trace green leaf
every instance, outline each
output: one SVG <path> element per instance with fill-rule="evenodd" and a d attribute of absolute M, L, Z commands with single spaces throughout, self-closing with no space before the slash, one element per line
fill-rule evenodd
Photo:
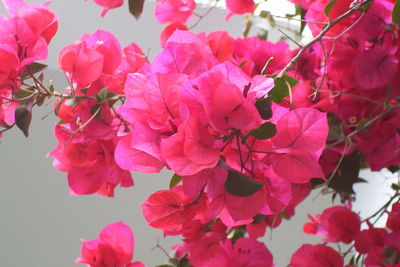
<path fill-rule="evenodd" d="M 281 77 L 283 78 L 274 78 L 275 85 L 274 86 L 268 93 L 271 98 L 271 100 L 275 102 L 276 103 L 280 103 L 283 99 L 289 95 L 289 91 L 296 85 L 298 81 L 295 79 L 285 74 Z"/>
<path fill-rule="evenodd" d="M 363 118 L 363 120 L 362 118 L 356 126 L 356 130 L 362 130 L 365 126 L 368 121 L 367 119 Z"/>
<path fill-rule="evenodd" d="M 334 5 L 336 4 L 337 0 L 333 0 L 331 1 L 325 6 L 324 11 L 325 14 L 328 18 L 329 16 L 329 14 Z"/>
<path fill-rule="evenodd" d="M 80 90 L 83 94 L 87 94 L 87 91 L 90 89 L 87 87 L 85 88 L 80 89 Z"/>
<path fill-rule="evenodd" d="M 53 94 L 55 91 L 55 89 L 53 85 L 50 85 L 49 87 L 49 91 Z"/>
<path fill-rule="evenodd" d="M 42 95 L 38 95 L 36 99 L 36 103 L 39 107 L 43 105 L 46 98 L 46 96 Z"/>
<path fill-rule="evenodd" d="M 272 113 L 272 102 L 270 98 L 268 97 L 266 98 L 261 98 L 257 99 L 255 105 L 262 119 L 267 120 L 271 118 L 273 114 Z"/>
<path fill-rule="evenodd" d="M 392 13 L 392 19 L 393 23 L 397 24 L 400 28 L 400 0 L 396 0 Z"/>
<path fill-rule="evenodd" d="M 107 88 L 102 88 L 95 96 L 95 100 L 98 102 L 102 102 L 106 100 L 107 98 Z"/>
<path fill-rule="evenodd" d="M 175 173 L 171 179 L 169 184 L 169 188 L 171 189 L 177 185 L 178 184 L 179 184 L 182 179 L 182 176 L 179 175 Z"/>
<path fill-rule="evenodd" d="M 27 88 L 21 89 L 17 92 L 14 94 L 15 100 L 19 102 L 21 104 L 25 104 L 31 99 L 29 98 L 34 92 L 34 88 L 30 87 L 32 88 Z"/>
<path fill-rule="evenodd" d="M 47 66 L 47 65 L 41 63 L 35 62 L 33 63 L 27 67 L 27 69 L 21 73 L 21 78 L 24 79 L 25 79 L 31 76 L 31 74 L 33 75 L 44 70 Z"/>
<path fill-rule="evenodd" d="M 32 117 L 32 107 L 29 105 L 22 105 L 18 107 L 17 107 L 14 114 L 15 116 L 15 122 L 17 126 L 23 133 L 27 138 L 29 134 L 29 129 Z"/>
<path fill-rule="evenodd" d="M 140 19 L 139 18 L 143 11 L 144 4 L 144 0 L 129 0 L 129 11 L 136 19 Z"/>
<path fill-rule="evenodd" d="M 328 120 L 329 130 L 327 140 L 327 142 L 331 142 L 336 141 L 342 139 L 344 135 L 343 131 L 343 127 L 342 122 L 337 116 L 332 113 L 329 113 L 328 116 Z"/>
<path fill-rule="evenodd" d="M 359 152 L 356 151 L 351 154 L 345 156 L 342 161 L 334 177 L 329 181 L 329 187 L 333 189 L 340 195 L 342 202 L 346 201 L 346 200 L 351 198 L 355 193 L 353 189 L 353 185 L 357 183 L 366 182 L 364 179 L 359 178 L 359 174 L 361 165 L 360 163 L 361 157 Z"/>
<path fill-rule="evenodd" d="M 395 165 L 391 166 L 387 167 L 387 168 L 391 173 L 395 173 L 399 171 L 400 169 L 400 165 Z"/>
<path fill-rule="evenodd" d="M 90 111 L 92 115 L 96 114 L 95 118 L 97 119 L 101 119 L 102 114 L 101 110 L 102 106 L 101 104 L 94 104 L 96 105 L 92 106 Z"/>
<path fill-rule="evenodd" d="M 251 130 L 248 135 L 251 136 L 256 137 L 254 138 L 264 140 L 267 139 L 272 138 L 276 133 L 276 127 L 273 123 L 269 122 L 265 122 L 258 128 L 254 130 Z"/>
<path fill-rule="evenodd" d="M 386 264 L 394 266 L 398 261 L 399 257 L 399 253 L 391 246 L 390 246 L 388 247 L 387 247 L 381 252 L 384 257 L 381 261 Z"/>
<path fill-rule="evenodd" d="M 397 184 L 393 183 L 392 185 L 391 183 L 391 188 L 396 191 L 399 191 L 400 189 L 400 188 L 399 184 Z"/>
<path fill-rule="evenodd" d="M 228 177 L 224 185 L 224 187 L 225 191 L 232 195 L 242 197 L 248 196 L 252 195 L 261 189 L 264 185 L 264 183 L 256 181 L 245 175 L 237 171 L 232 169 L 228 169 Z"/>

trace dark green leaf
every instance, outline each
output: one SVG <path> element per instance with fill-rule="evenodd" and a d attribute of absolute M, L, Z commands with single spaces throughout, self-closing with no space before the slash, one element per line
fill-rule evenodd
<path fill-rule="evenodd" d="M 258 128 L 254 130 L 251 130 L 248 135 L 251 136 L 255 137 L 256 139 L 260 139 L 262 140 L 272 138 L 276 133 L 276 127 L 273 123 L 269 122 L 265 122 Z"/>
<path fill-rule="evenodd" d="M 240 226 L 232 230 L 232 233 L 230 233 L 232 242 L 234 243 L 239 239 L 244 237 L 246 233 L 246 228 L 243 224 L 242 226 Z"/>
<path fill-rule="evenodd" d="M 95 96 L 95 100 L 98 102 L 102 102 L 106 100 L 107 98 L 107 88 L 102 88 Z"/>
<path fill-rule="evenodd" d="M 274 83 L 275 81 L 275 83 L 274 87 L 270 90 L 268 94 L 270 95 L 272 101 L 276 103 L 280 103 L 283 99 L 289 95 L 289 90 L 296 85 L 298 81 L 295 79 L 285 74 L 281 77 L 283 78 L 275 78 Z"/>
<path fill-rule="evenodd" d="M 88 88 L 83 88 L 79 90 L 84 94 L 87 94 L 87 91 L 90 89 Z"/>
<path fill-rule="evenodd" d="M 391 246 L 387 247 L 382 251 L 382 255 L 385 257 L 382 259 L 382 263 L 387 264 L 393 266 L 398 262 L 399 256 L 398 252 Z"/>
<path fill-rule="evenodd" d="M 360 161 L 360 153 L 356 151 L 351 154 L 345 156 L 342 161 L 336 173 L 332 178 L 329 183 L 329 187 L 333 189 L 340 195 L 342 202 L 346 201 L 346 200 L 351 198 L 352 195 L 354 195 L 353 185 L 357 183 L 366 182 L 364 179 L 359 178 L 360 166 L 361 166 Z"/>
<path fill-rule="evenodd" d="M 171 189 L 177 185 L 178 184 L 179 184 L 182 179 L 182 176 L 179 175 L 175 173 L 171 179 L 169 184 L 169 188 Z"/>
<path fill-rule="evenodd" d="M 29 127 L 31 122 L 32 116 L 32 107 L 29 105 L 22 105 L 18 107 L 17 107 L 15 111 L 15 122 L 18 128 L 21 129 L 21 130 L 26 137 L 28 137 L 29 133 Z"/>
<path fill-rule="evenodd" d="M 400 189 L 400 188 L 399 184 L 397 184 L 393 183 L 392 185 L 391 183 L 391 188 L 396 191 L 399 191 Z"/>
<path fill-rule="evenodd" d="M 173 265 L 167 264 L 164 264 L 160 265 L 155 266 L 157 267 L 175 267 Z"/>
<path fill-rule="evenodd" d="M 50 85 L 49 90 L 52 94 L 53 93 L 55 92 L 55 89 L 53 85 Z"/>
<path fill-rule="evenodd" d="M 139 18 L 143 11 L 144 4 L 144 0 L 129 0 L 129 12 L 137 19 Z"/>
<path fill-rule="evenodd" d="M 235 170 L 229 168 L 228 173 L 228 177 L 224 185 L 225 191 L 232 195 L 242 197 L 248 196 L 252 195 L 261 189 L 264 185 L 264 183 L 256 181 L 245 175 Z"/>
<path fill-rule="evenodd" d="M 58 101 L 54 110 L 55 115 L 58 116 L 58 113 L 60 108 L 63 101 L 59 100 L 61 101 Z"/>
<path fill-rule="evenodd" d="M 267 120 L 271 118 L 272 116 L 272 102 L 270 98 L 268 96 L 267 98 L 263 98 L 257 99 L 255 105 L 262 119 Z"/>
<path fill-rule="evenodd" d="M 106 97 L 106 99 L 110 99 L 116 96 L 117 95 L 113 92 L 107 92 Z"/>
<path fill-rule="evenodd" d="M 391 166 L 387 168 L 390 172 L 395 173 L 399 171 L 400 169 L 400 165 L 395 165 Z"/>
<path fill-rule="evenodd" d="M 343 127 L 342 122 L 337 116 L 331 113 L 329 113 L 328 116 L 328 120 L 329 130 L 328 134 L 327 141 L 330 142 L 336 141 L 342 139 L 344 135 L 343 131 Z"/>
<path fill-rule="evenodd" d="M 38 107 L 42 106 L 46 98 L 46 96 L 40 95 L 38 95 L 36 99 L 36 105 L 40 106 Z"/>
<path fill-rule="evenodd" d="M 400 28 L 400 0 L 396 0 L 392 13 L 392 19 L 393 23 L 397 24 Z"/>
<path fill-rule="evenodd" d="M 47 65 L 41 63 L 35 62 L 33 63 L 27 67 L 27 69 L 21 73 L 21 78 L 24 79 L 25 79 L 31 76 L 32 73 L 32 75 L 44 70 L 47 66 Z"/>
<path fill-rule="evenodd" d="M 90 111 L 92 115 L 96 114 L 95 117 L 97 119 L 101 119 L 101 114 L 102 116 L 101 109 L 102 108 L 101 104 L 94 104 L 96 105 L 92 106 Z"/>
<path fill-rule="evenodd" d="M 331 1 L 325 6 L 324 11 L 325 15 L 328 17 L 331 10 L 335 4 L 336 4 L 337 0 L 333 0 Z"/>
<path fill-rule="evenodd" d="M 15 100 L 19 102 L 21 104 L 26 104 L 30 99 L 30 95 L 31 97 L 34 92 L 34 88 L 25 88 L 20 90 L 14 94 Z"/>
<path fill-rule="evenodd" d="M 356 126 L 357 131 L 358 130 L 362 130 L 365 126 L 368 121 L 368 120 L 364 118 L 363 120 L 362 118 Z"/>

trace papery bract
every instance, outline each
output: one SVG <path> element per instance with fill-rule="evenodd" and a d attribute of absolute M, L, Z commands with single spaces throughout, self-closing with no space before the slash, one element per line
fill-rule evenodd
<path fill-rule="evenodd" d="M 159 22 L 163 24 L 168 23 L 185 23 L 189 19 L 192 14 L 192 12 L 196 7 L 196 3 L 192 0 L 158 0 L 155 12 L 157 18 Z"/>
<path fill-rule="evenodd" d="M 291 257 L 290 266 L 293 267 L 324 267 L 328 266 L 335 267 L 343 267 L 343 260 L 340 254 L 331 248 L 323 245 L 315 245 L 305 244 L 300 247 Z"/>
<path fill-rule="evenodd" d="M 131 263 L 134 247 L 134 238 L 131 229 L 125 224 L 121 222 L 117 222 L 106 226 L 100 233 L 98 239 L 87 241 L 82 240 L 83 243 L 82 248 L 82 257 L 76 259 L 76 263 L 85 263 L 92 267 L 108 267 L 112 266 L 119 267 L 137 267 L 144 266 L 142 263 L 138 262 Z"/>
<path fill-rule="evenodd" d="M 325 236 L 324 241 L 329 242 L 342 242 L 347 244 L 354 240 L 360 230 L 361 221 L 358 215 L 353 212 L 347 208 L 342 206 L 336 206 L 325 209 L 321 215 L 317 215 L 316 217 L 309 217 L 313 220 L 311 222 L 304 225 L 304 232 L 309 234 L 313 234 Z"/>

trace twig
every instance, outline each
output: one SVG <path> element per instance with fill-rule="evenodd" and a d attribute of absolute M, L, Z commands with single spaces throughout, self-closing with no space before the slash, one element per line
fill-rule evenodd
<path fill-rule="evenodd" d="M 335 19 L 329 22 L 328 23 L 319 34 L 303 46 L 302 47 L 298 52 L 291 60 L 281 71 L 276 77 L 278 79 L 282 78 L 285 73 L 289 70 L 291 69 L 294 64 L 303 54 L 310 46 L 319 41 L 320 41 L 331 28 L 344 19 L 349 16 L 356 11 L 362 6 L 371 1 L 372 0 L 365 0 L 356 5 Z"/>
<path fill-rule="evenodd" d="M 348 140 L 353 136 L 357 134 L 361 131 L 367 128 L 373 124 L 375 122 L 390 112 L 396 109 L 400 108 L 400 105 L 395 105 L 385 110 L 381 113 L 376 116 L 367 122 L 365 124 L 362 128 L 358 129 L 355 130 L 343 138 L 331 144 L 326 146 L 324 150 L 327 150 L 341 143 L 346 140 Z"/>

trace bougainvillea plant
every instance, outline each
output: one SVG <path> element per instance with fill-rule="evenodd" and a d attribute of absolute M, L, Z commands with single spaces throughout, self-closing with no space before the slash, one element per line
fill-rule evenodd
<path fill-rule="evenodd" d="M 392 195 L 387 203 L 369 217 L 362 218 L 351 208 L 355 197 L 352 185 L 362 181 L 358 176 L 360 169 L 367 168 L 376 171 L 386 168 L 395 174 L 400 171 L 400 0 L 292 0 L 297 13 L 287 15 L 286 19 L 300 22 L 299 35 L 308 27 L 312 35 L 308 42 L 298 42 L 284 33 L 284 41 L 273 43 L 265 40 L 265 34 L 249 37 L 249 28 L 258 18 L 274 21 L 275 15 L 265 11 L 257 11 L 262 1 L 244 0 L 225 0 L 226 20 L 235 15 L 246 15 L 247 27 L 242 38 L 233 38 L 225 30 L 195 34 L 189 30 L 222 1 L 210 1 L 211 8 L 203 15 L 195 14 L 196 4 L 195 0 L 157 0 L 154 18 L 166 26 L 160 37 L 162 50 L 151 62 L 134 42 L 123 48 L 112 33 L 100 29 L 83 37 L 59 51 L 59 69 L 66 74 L 70 86 L 65 89 L 48 86 L 43 72 L 50 42 L 57 31 L 58 21 L 49 4 L 27 4 L 22 0 L 1 0 L 9 14 L 0 17 L 0 134 L 16 126 L 28 137 L 33 108 L 52 98 L 54 113 L 60 119 L 53 131 L 59 143 L 50 154 L 55 168 L 66 173 L 71 194 L 76 195 L 98 194 L 113 198 L 115 186 L 131 187 L 134 183 L 130 172 L 157 173 L 165 168 L 174 172 L 170 186 L 152 194 L 141 205 L 143 215 L 150 226 L 163 231 L 165 236 L 178 235 L 182 237 L 181 243 L 175 245 L 169 263 L 159 266 L 235 266 L 275 266 L 273 256 L 260 238 L 265 235 L 267 228 L 276 228 L 285 220 L 295 215 L 295 208 L 315 189 L 339 198 L 342 204 L 329 207 L 317 215 L 309 215 L 310 221 L 304 225 L 304 233 L 323 236 L 324 244 L 303 244 L 292 256 L 289 265 L 293 267 L 400 266 L 400 183 L 391 184 Z M 106 225 L 97 239 L 82 242 L 82 255 L 75 261 L 93 267 L 144 267 L 142 262 L 132 262 L 134 242 L 132 230 L 123 222 Z M 103 10 L 102 17 L 111 9 L 123 6 L 124 0 L 94 0 Z M 145 0 L 128 0 L 129 11 L 138 20 L 145 4 Z M 386 228 L 375 227 L 377 219 L 387 214 Z M 297 47 L 291 49 L 288 42 Z"/>

